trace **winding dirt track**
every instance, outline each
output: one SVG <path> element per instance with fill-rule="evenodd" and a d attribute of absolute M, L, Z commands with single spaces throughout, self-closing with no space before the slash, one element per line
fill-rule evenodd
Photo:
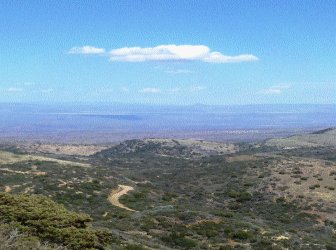
<path fill-rule="evenodd" d="M 134 212 L 136 211 L 132 209 L 125 206 L 119 202 L 119 198 L 124 195 L 128 193 L 130 191 L 134 190 L 134 188 L 130 186 L 124 185 L 118 185 L 118 187 L 116 190 L 112 190 L 111 194 L 109 195 L 108 199 L 112 205 L 116 206 L 123 209 Z"/>

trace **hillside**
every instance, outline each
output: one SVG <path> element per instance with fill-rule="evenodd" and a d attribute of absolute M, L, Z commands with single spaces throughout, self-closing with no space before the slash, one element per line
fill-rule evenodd
<path fill-rule="evenodd" d="M 233 144 L 222 143 L 196 140 L 166 139 L 145 139 L 143 140 L 132 140 L 126 141 L 97 153 L 96 156 L 101 158 L 113 156 L 124 155 L 152 154 L 157 156 L 184 157 L 189 158 L 202 157 L 211 155 L 224 154 L 230 154 L 235 153 L 239 148 Z"/>
<path fill-rule="evenodd" d="M 269 146 L 274 146 L 282 148 L 288 147 L 287 148 L 310 147 L 328 146 L 332 147 L 336 147 L 336 128 L 329 128 L 322 130 L 318 131 L 308 134 L 293 136 L 287 138 L 281 139 L 275 139 L 269 140 L 266 144 Z"/>
<path fill-rule="evenodd" d="M 6 206 L 0 210 L 0 236 L 8 240 L 12 231 L 16 230 L 21 235 L 25 233 L 34 244 L 43 244 L 48 240 L 50 248 L 63 245 L 75 250 L 66 233 L 71 233 L 73 241 L 81 244 L 81 249 L 228 249 L 336 249 L 336 167 L 335 148 L 329 142 L 333 142 L 335 130 L 328 129 L 311 134 L 295 136 L 295 141 L 306 142 L 315 137 L 314 147 L 300 146 L 289 148 L 288 144 L 274 146 L 273 140 L 262 143 L 244 143 L 234 144 L 203 141 L 162 139 L 128 140 L 115 145 L 94 146 L 72 145 L 17 145 L 3 146 L 0 155 L 0 187 L 4 193 L 0 193 L 0 206 Z M 49 237 L 45 227 L 63 218 L 69 216 L 80 224 L 80 232 L 89 231 L 97 244 L 85 246 L 85 237 L 78 233 L 72 234 L 76 228 L 51 229 L 59 232 L 57 238 Z M 294 137 L 290 137 L 279 140 L 286 143 Z M 49 204 L 50 210 L 39 204 Z M 8 198 L 14 202 L 8 207 Z M 328 146 L 323 141 L 329 137 Z M 25 219 L 28 212 L 32 219 Z M 61 211 L 55 215 L 51 210 Z M 81 218 L 85 218 L 85 223 L 81 223 Z"/>

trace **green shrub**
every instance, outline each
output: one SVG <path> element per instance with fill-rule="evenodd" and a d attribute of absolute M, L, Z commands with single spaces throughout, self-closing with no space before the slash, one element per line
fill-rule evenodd
<path fill-rule="evenodd" d="M 230 250 L 235 249 L 233 247 L 229 245 L 224 245 L 226 246 L 221 246 L 220 245 L 219 250 Z"/>
<path fill-rule="evenodd" d="M 145 250 L 148 249 L 140 245 L 136 244 L 137 245 L 133 244 L 130 244 L 126 246 L 125 249 L 126 250 Z"/>
<path fill-rule="evenodd" d="M 169 235 L 165 236 L 162 237 L 161 240 L 169 245 L 174 246 L 176 246 L 185 249 L 189 249 L 193 248 L 197 246 L 197 242 L 191 239 L 186 238 L 182 235 L 175 232 L 174 232 Z"/>
<path fill-rule="evenodd" d="M 250 232 L 242 230 L 240 230 L 232 234 L 232 238 L 242 240 L 246 240 L 252 237 L 252 234 Z"/>
<path fill-rule="evenodd" d="M 238 202 L 242 202 L 246 201 L 251 200 L 252 196 L 251 194 L 245 191 L 240 192 L 232 190 L 228 192 L 228 196 L 232 198 L 235 198 Z"/>
<path fill-rule="evenodd" d="M 194 230 L 200 235 L 202 235 L 208 237 L 208 238 L 217 236 L 219 234 L 221 225 L 220 223 L 210 222 L 212 221 L 207 221 L 205 222 L 199 223 L 194 225 L 192 228 Z"/>
<path fill-rule="evenodd" d="M 111 235 L 105 231 L 93 229 L 86 224 L 92 220 L 88 214 L 80 214 L 69 211 L 62 205 L 57 204 L 45 196 L 35 195 L 30 196 L 25 194 L 17 195 L 13 195 L 5 193 L 0 193 L 0 221 L 7 223 L 17 223 L 18 229 L 30 235 L 36 236 L 45 241 L 63 244 L 71 249 L 96 248 L 100 248 L 111 239 Z"/>
<path fill-rule="evenodd" d="M 168 201 L 166 202 L 172 201 L 172 199 L 177 197 L 177 195 L 167 192 L 162 196 L 162 200 L 164 201 Z"/>

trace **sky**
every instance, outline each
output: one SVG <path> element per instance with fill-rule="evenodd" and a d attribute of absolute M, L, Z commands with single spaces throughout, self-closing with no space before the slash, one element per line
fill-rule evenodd
<path fill-rule="evenodd" d="M 313 0 L 295 1 L 262 0 L 258 1 L 233 0 L 221 1 L 172 0 L 74 1 L 36 1 L 2 0 L 0 4 L 0 102 L 41 103 L 114 103 L 180 105 L 206 104 L 213 105 L 264 104 L 336 104 L 336 0 L 317 1 Z"/>

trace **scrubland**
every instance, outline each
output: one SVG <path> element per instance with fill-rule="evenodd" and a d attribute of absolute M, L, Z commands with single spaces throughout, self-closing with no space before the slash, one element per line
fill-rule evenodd
<path fill-rule="evenodd" d="M 331 129 L 306 135 L 255 143 L 224 143 L 188 140 L 153 139 L 124 141 L 119 144 L 101 147 L 85 145 L 77 149 L 64 145 L 58 150 L 50 146 L 2 145 L 0 155 L 0 187 L 3 191 L 0 195 L 0 249 L 336 249 L 336 149 L 333 143 L 335 130 Z M 111 195 L 116 194 L 113 198 L 118 202 L 111 203 Z"/>

